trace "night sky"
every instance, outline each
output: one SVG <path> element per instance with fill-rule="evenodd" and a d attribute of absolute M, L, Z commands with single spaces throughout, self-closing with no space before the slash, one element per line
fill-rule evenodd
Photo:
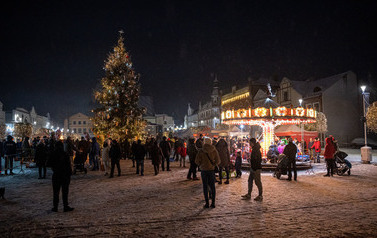
<path fill-rule="evenodd" d="M 125 32 L 125 44 L 132 57 L 135 70 L 141 74 L 142 95 L 153 96 L 156 112 L 169 114 L 182 121 L 189 102 L 196 106 L 199 101 L 207 101 L 211 92 L 213 77 L 216 73 L 222 89 L 229 92 L 231 85 L 246 85 L 248 76 L 256 79 L 260 77 L 282 78 L 287 77 L 293 80 L 304 80 L 310 77 L 325 77 L 352 70 L 365 82 L 369 74 L 375 79 L 377 68 L 377 3 L 370 1 L 174 1 L 9 1 L 1 6 L 0 15 L 1 36 L 0 41 L 0 98 L 7 111 L 19 106 L 29 110 L 33 104 L 40 115 L 50 112 L 53 119 L 62 123 L 64 118 L 76 112 L 88 112 L 93 106 L 93 90 L 104 75 L 104 61 L 116 43 L 121 29 Z"/>

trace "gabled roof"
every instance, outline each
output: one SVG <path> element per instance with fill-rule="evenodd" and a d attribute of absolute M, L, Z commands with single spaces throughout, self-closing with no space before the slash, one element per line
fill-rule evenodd
<path fill-rule="evenodd" d="M 313 90 L 316 86 L 317 87 L 321 88 L 321 91 L 325 91 L 326 90 L 332 86 L 337 82 L 347 77 L 347 74 L 352 72 L 353 71 L 348 71 L 346 72 L 332 76 L 325 78 L 320 79 L 310 82 L 312 88 Z"/>
<path fill-rule="evenodd" d="M 304 96 L 310 96 L 317 93 L 313 91 L 316 88 L 320 89 L 319 92 L 321 92 L 325 91 L 332 86 L 337 82 L 340 80 L 344 79 L 349 73 L 353 73 L 352 71 L 348 71 L 343 73 L 324 78 L 316 79 L 315 80 L 309 79 L 305 81 L 296 81 L 288 79 L 291 83 L 292 87 L 300 94 Z"/>
<path fill-rule="evenodd" d="M 77 113 L 75 114 L 70 116 L 70 118 L 75 117 L 80 117 L 85 118 L 83 117 L 88 117 L 88 116 L 82 113 Z"/>

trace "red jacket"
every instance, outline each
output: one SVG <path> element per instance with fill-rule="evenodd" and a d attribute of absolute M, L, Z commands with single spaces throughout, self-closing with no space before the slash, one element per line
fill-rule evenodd
<path fill-rule="evenodd" d="M 324 158 L 327 159 L 334 159 L 334 155 L 336 151 L 333 143 L 331 138 L 326 138 L 326 142 L 324 154 Z"/>
<path fill-rule="evenodd" d="M 319 139 L 318 141 L 314 141 L 313 146 L 310 148 L 315 148 L 315 152 L 321 152 L 321 145 Z"/>

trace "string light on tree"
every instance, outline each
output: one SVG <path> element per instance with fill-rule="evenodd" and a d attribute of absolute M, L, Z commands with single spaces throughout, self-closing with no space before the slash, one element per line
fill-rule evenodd
<path fill-rule="evenodd" d="M 101 138 L 110 137 L 122 140 L 129 139 L 142 136 L 144 131 L 145 122 L 142 118 L 145 109 L 138 107 L 140 89 L 139 78 L 139 74 L 135 73 L 132 66 L 131 58 L 124 45 L 123 31 L 119 31 L 120 35 L 117 44 L 109 55 L 104 66 L 105 75 L 101 80 L 101 84 L 102 88 L 94 92 L 95 99 L 101 105 L 93 110 L 94 115 L 92 119 L 94 127 L 93 130 L 94 134 Z"/>

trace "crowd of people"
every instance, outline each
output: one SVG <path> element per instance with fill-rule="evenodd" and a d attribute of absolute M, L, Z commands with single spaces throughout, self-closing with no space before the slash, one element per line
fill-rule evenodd
<path fill-rule="evenodd" d="M 106 177 L 113 178 L 115 167 L 117 167 L 117 175 L 121 176 L 120 159 L 132 159 L 132 167 L 136 167 L 136 174 L 144 177 L 144 160 L 149 159 L 154 167 L 154 175 L 158 175 L 161 171 L 171 171 L 170 162 L 174 161 L 179 162 L 179 167 L 186 167 L 186 156 L 190 164 L 187 175 L 187 180 L 199 180 L 197 173 L 200 172 L 205 200 L 204 208 L 215 207 L 216 193 L 215 183 L 222 184 L 225 178 L 224 184 L 229 184 L 230 174 L 234 168 L 237 179 L 242 176 L 241 170 L 243 157 L 250 161 L 250 170 L 248 182 L 248 192 L 241 198 L 250 199 L 254 182 L 259 192 L 255 200 L 259 202 L 263 200 L 261 176 L 262 162 L 261 147 L 256 138 L 227 138 L 223 137 L 213 138 L 204 137 L 184 139 L 175 137 L 147 138 L 143 144 L 141 140 L 136 140 L 131 142 L 127 140 L 119 142 L 115 139 L 107 138 L 101 146 L 95 137 L 91 138 L 82 137 L 81 140 L 74 140 L 69 137 L 64 140 L 58 140 L 53 133 L 50 137 L 25 138 L 21 141 L 14 142 L 14 138 L 9 135 L 5 141 L 0 142 L 0 154 L 5 160 L 4 175 L 13 175 L 13 160 L 17 158 L 34 160 L 38 168 L 38 179 L 45 179 L 47 167 L 51 167 L 53 173 L 52 177 L 53 187 L 53 206 L 52 211 L 58 211 L 59 195 L 61 189 L 62 193 L 64 211 L 70 211 L 74 210 L 68 204 L 68 194 L 71 174 L 80 163 L 93 171 L 103 170 Z M 308 145 L 291 138 L 279 138 L 271 145 L 267 154 L 267 159 L 276 163 L 278 156 L 284 154 L 288 159 L 288 180 L 292 180 L 292 170 L 294 180 L 297 181 L 297 172 L 296 165 L 297 155 L 307 154 L 316 162 L 320 162 L 321 145 L 318 138 L 310 139 Z M 339 149 L 333 136 L 329 136 L 326 140 L 324 155 L 327 165 L 328 171 L 325 176 L 332 176 L 334 172 L 334 154 Z M 231 164 L 231 157 L 235 157 L 235 163 Z M 0 162 L 0 171 L 3 169 Z M 218 180 L 215 176 L 218 172 Z M 211 205 L 208 203 L 211 198 Z"/>

